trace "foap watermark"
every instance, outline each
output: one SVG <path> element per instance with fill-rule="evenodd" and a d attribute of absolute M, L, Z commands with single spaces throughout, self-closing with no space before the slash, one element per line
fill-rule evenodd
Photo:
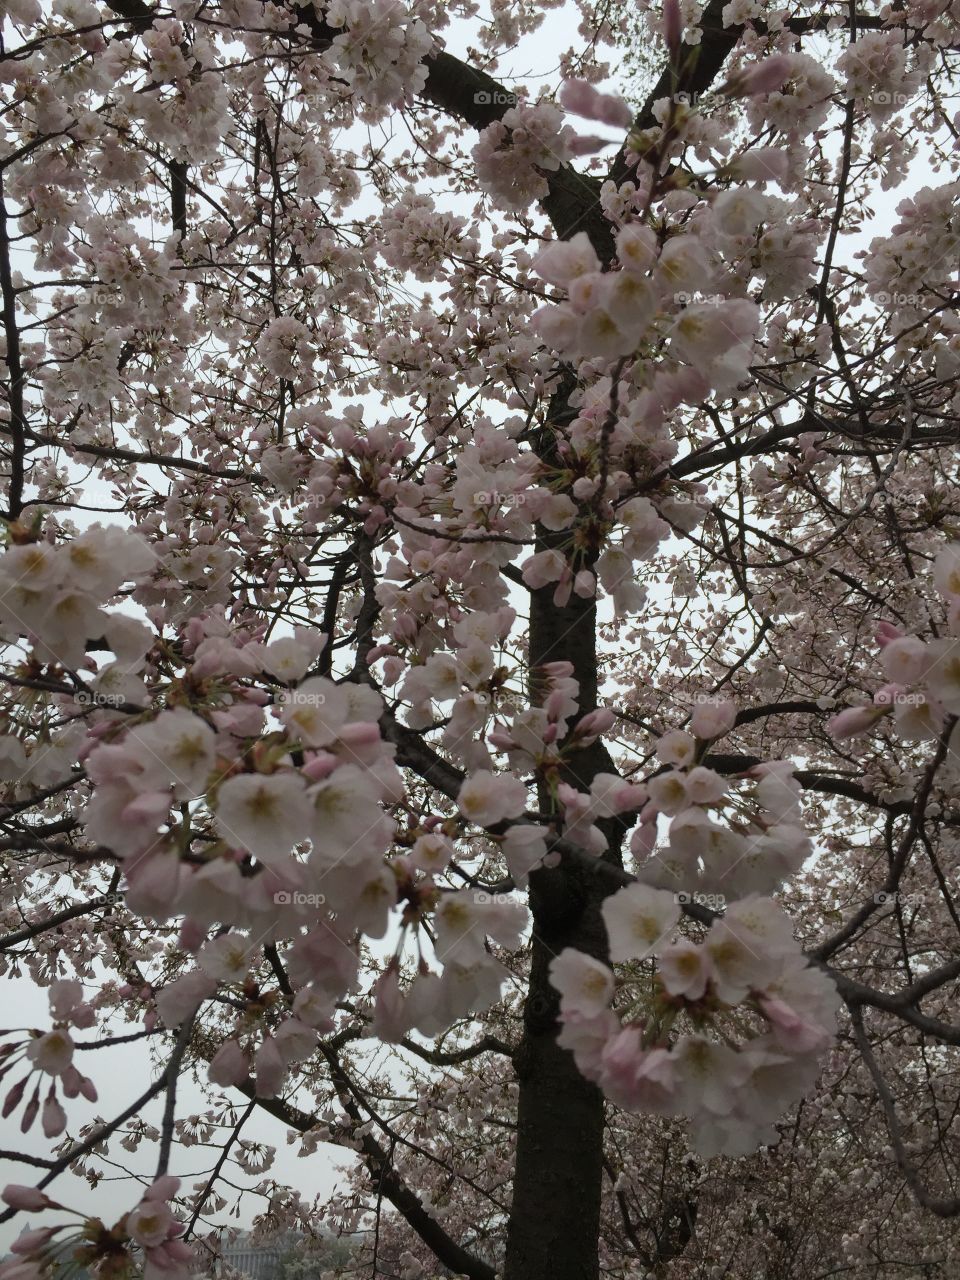
<path fill-rule="evenodd" d="M 693 905 L 703 907 L 717 912 L 725 908 L 727 900 L 723 894 L 715 893 L 692 892 L 680 891 L 674 895 L 675 902 L 681 906 Z"/>
<path fill-rule="evenodd" d="M 498 491 L 477 491 L 473 496 L 475 504 L 479 506 L 524 506 L 526 501 L 526 495 L 522 493 L 502 493 Z"/>
<path fill-rule="evenodd" d="M 878 291 L 871 295 L 874 301 L 882 306 L 920 307 L 923 303 L 923 295 L 916 293 L 892 293 L 884 291 Z"/>
<path fill-rule="evenodd" d="M 673 300 L 676 305 L 711 305 L 716 306 L 728 301 L 724 294 L 705 294 L 698 291 L 689 292 L 680 290 L 673 294 Z"/>
<path fill-rule="evenodd" d="M 300 906 L 321 907 L 325 905 L 326 901 L 325 895 L 309 893 L 298 891 L 281 891 L 274 892 L 273 899 L 274 903 L 279 906 Z"/>
<path fill-rule="evenodd" d="M 477 691 L 473 694 L 475 702 L 481 705 L 495 705 L 502 709 L 524 710 L 529 705 L 522 695 L 501 691 L 492 694 L 484 691 Z"/>
<path fill-rule="evenodd" d="M 475 902 L 479 904 L 494 904 L 499 905 L 506 904 L 511 902 L 509 895 L 483 891 L 477 891 L 474 896 Z"/>
<path fill-rule="evenodd" d="M 924 705 L 927 700 L 925 694 L 918 692 L 905 692 L 887 689 L 882 689 L 875 694 L 874 703 L 878 706 L 904 706 L 915 707 Z"/>
<path fill-rule="evenodd" d="M 92 896 L 87 902 L 92 906 L 100 906 L 109 907 L 123 903 L 123 895 L 115 892 L 103 892 Z"/>
<path fill-rule="evenodd" d="M 88 689 L 79 690 L 73 695 L 76 702 L 80 705 L 94 707 L 117 708 L 123 707 L 126 703 L 126 697 L 120 693 L 110 693 L 103 691 Z"/>
<path fill-rule="evenodd" d="M 321 706 L 325 704 L 326 698 L 324 694 L 300 689 L 284 690 L 278 700 L 279 705 L 286 706 Z"/>
<path fill-rule="evenodd" d="M 671 95 L 671 99 L 675 104 L 684 106 L 690 108 L 696 107 L 702 99 L 710 97 L 711 95 L 697 91 L 692 92 L 680 91 Z"/>
<path fill-rule="evenodd" d="M 517 106 L 516 96 L 504 90 L 479 90 L 473 94 L 473 101 L 475 105 L 493 105 L 511 107 Z"/>
<path fill-rule="evenodd" d="M 873 902 L 879 906 L 890 905 L 897 905 L 910 908 L 922 906 L 922 898 L 915 894 L 906 894 L 894 891 L 879 891 L 873 895 Z"/>

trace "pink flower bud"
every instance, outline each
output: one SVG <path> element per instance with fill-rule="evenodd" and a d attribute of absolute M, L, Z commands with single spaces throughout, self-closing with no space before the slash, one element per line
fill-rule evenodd
<path fill-rule="evenodd" d="M 340 741 L 346 745 L 357 748 L 378 744 L 381 740 L 379 725 L 373 722 L 355 721 L 342 727 L 338 734 Z"/>
<path fill-rule="evenodd" d="M 678 49 L 681 42 L 682 32 L 682 18 L 680 9 L 679 0 L 664 0 L 663 23 L 663 30 L 665 42 L 671 54 Z"/>
<path fill-rule="evenodd" d="M 793 64 L 789 55 L 772 55 L 745 71 L 734 76 L 720 90 L 730 97 L 757 96 L 780 89 L 793 70 Z"/>
<path fill-rule="evenodd" d="M 904 637 L 904 632 L 893 624 L 885 621 L 880 621 L 877 625 L 875 633 L 876 642 L 881 649 L 893 641 Z"/>
<path fill-rule="evenodd" d="M 331 753 L 323 751 L 317 751 L 311 755 L 303 767 L 301 772 L 308 778 L 314 781 L 323 781 L 331 774 L 340 762 L 336 756 Z"/>
<path fill-rule="evenodd" d="M 567 699 L 561 690 L 555 690 L 548 695 L 544 704 L 544 708 L 549 720 L 554 722 L 562 718 Z"/>
<path fill-rule="evenodd" d="M 884 708 L 868 706 L 866 707 L 850 707 L 839 713 L 828 721 L 826 727 L 829 734 L 838 741 L 864 733 L 869 731 L 886 712 Z"/>
<path fill-rule="evenodd" d="M 11 1251 L 15 1254 L 28 1257 L 37 1255 L 46 1247 L 61 1228 L 47 1227 L 24 1231 L 11 1246 Z"/>
<path fill-rule="evenodd" d="M 44 1102 L 42 1113 L 42 1126 L 44 1134 L 47 1138 L 53 1138 L 63 1132 L 66 1127 L 66 1114 L 56 1098 L 51 1092 Z"/>
<path fill-rule="evenodd" d="M 608 94 L 600 94 L 599 99 L 599 104 L 600 111 L 598 117 L 599 122 L 615 128 L 629 128 L 633 122 L 633 113 L 629 105 L 619 96 Z"/>
<path fill-rule="evenodd" d="M 568 661 L 553 661 L 543 664 L 542 669 L 546 675 L 552 678 L 565 678 L 571 676 L 574 670 L 573 664 Z"/>
<path fill-rule="evenodd" d="M 10 1207 L 21 1211 L 37 1212 L 53 1206 L 53 1202 L 39 1189 L 18 1184 L 8 1184 L 0 1194 L 0 1198 Z"/>
<path fill-rule="evenodd" d="M 239 1043 L 232 1039 L 225 1042 L 210 1061 L 208 1075 L 211 1082 L 222 1087 L 236 1085 L 247 1079 L 248 1069 L 246 1057 Z"/>
<path fill-rule="evenodd" d="M 593 113 L 599 94 L 591 84 L 582 78 L 572 78 L 565 81 L 561 87 L 559 94 L 560 103 L 568 112 L 588 118 L 594 118 Z"/>
<path fill-rule="evenodd" d="M 163 1175 L 154 1181 L 144 1194 L 144 1200 L 165 1201 L 172 1199 L 177 1193 L 181 1183 L 181 1179 L 172 1175 Z"/>
<path fill-rule="evenodd" d="M 275 1097 L 282 1085 L 286 1070 L 276 1042 L 271 1036 L 265 1036 L 255 1055 L 255 1091 L 257 1097 Z"/>
<path fill-rule="evenodd" d="M 598 708 L 588 713 L 580 719 L 574 728 L 574 732 L 578 738 L 583 737 L 595 737 L 610 730 L 616 722 L 616 717 L 614 712 L 608 708 Z"/>
<path fill-rule="evenodd" d="M 607 147 L 613 145 L 612 140 L 603 138 L 597 135 L 576 135 L 568 140 L 567 146 L 571 156 L 578 157 L 595 154 Z"/>

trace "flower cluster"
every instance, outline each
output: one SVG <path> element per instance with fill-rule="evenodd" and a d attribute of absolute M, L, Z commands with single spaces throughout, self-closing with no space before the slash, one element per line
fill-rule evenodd
<path fill-rule="evenodd" d="M 723 901 L 747 895 L 772 893 L 801 866 L 812 850 L 811 841 L 799 822 L 799 788 L 789 761 L 764 762 L 751 768 L 745 777 L 756 783 L 754 798 L 757 812 L 751 821 L 723 823 L 710 818 L 709 809 L 722 803 L 729 790 L 729 782 L 713 770 L 697 762 L 702 745 L 733 728 L 736 708 L 726 700 L 705 700 L 695 705 L 688 731 L 674 729 L 659 738 L 657 756 L 666 768 L 652 777 L 647 784 L 649 802 L 631 839 L 631 849 L 638 863 L 637 877 L 644 883 L 677 893 L 708 896 Z M 657 848 L 657 815 L 669 817 L 667 843 Z"/>
<path fill-rule="evenodd" d="M 863 32 L 844 52 L 837 61 L 837 68 L 846 75 L 846 88 L 848 96 L 863 102 L 873 120 L 881 120 L 903 109 L 917 93 L 923 78 L 919 70 L 907 71 L 907 53 L 902 32 L 896 31 Z"/>
<path fill-rule="evenodd" d="M 379 251 L 389 265 L 411 271 L 416 278 L 423 281 L 434 280 L 437 272 L 452 255 L 471 256 L 479 249 L 475 236 L 465 234 L 467 219 L 437 209 L 434 201 L 429 195 L 405 191 L 397 201 L 386 209 L 381 217 L 382 242 Z"/>
<path fill-rule="evenodd" d="M 602 849 L 599 831 L 583 826 L 591 817 L 641 809 L 630 847 L 638 863 L 637 880 L 606 899 L 602 908 L 611 961 L 622 967 L 616 973 L 595 957 L 567 948 L 551 965 L 551 982 L 561 992 L 561 1043 L 572 1051 L 580 1069 L 622 1107 L 690 1117 L 700 1153 L 740 1155 L 773 1138 L 773 1123 L 816 1079 L 818 1052 L 830 1041 L 838 997 L 827 977 L 809 967 L 793 939 L 788 918 L 766 894 L 776 889 L 811 853 L 811 843 L 798 821 L 799 791 L 787 762 L 773 762 L 751 768 L 758 812 L 751 826 L 736 827 L 711 820 L 706 810 L 723 802 L 730 783 L 699 760 L 705 746 L 734 728 L 737 708 L 729 700 L 706 696 L 695 704 L 686 730 L 669 730 L 658 741 L 657 754 L 664 767 L 640 788 L 600 774 L 589 798 L 566 794 L 567 837 Z M 670 816 L 668 844 L 657 851 L 657 818 Z"/>
<path fill-rule="evenodd" d="M 547 245 L 534 264 L 542 280 L 566 290 L 566 301 L 541 307 L 531 319 L 534 329 L 547 344 L 565 356 L 609 360 L 634 354 L 642 343 L 668 339 L 667 353 L 682 366 L 696 372 L 697 387 L 689 390 L 694 399 L 699 398 L 706 387 L 727 385 L 744 374 L 758 323 L 758 308 L 747 299 L 733 297 L 699 303 L 692 295 L 709 287 L 714 274 L 706 250 L 696 235 L 681 235 L 670 240 L 660 249 L 651 229 L 630 222 L 616 234 L 620 271 L 604 272 L 586 234 L 581 231 L 567 241 Z"/>
<path fill-rule="evenodd" d="M 829 978 L 807 964 L 793 938 L 789 919 L 772 900 L 753 895 L 731 905 L 695 938 L 680 930 L 681 908 L 674 893 L 637 884 L 618 891 L 604 902 L 602 910 L 612 961 L 620 967 L 616 977 L 608 966 L 574 949 L 566 949 L 551 963 L 551 981 L 561 994 L 561 1044 L 571 1050 L 580 1070 L 620 1107 L 690 1119 L 694 1148 L 702 1155 L 743 1155 L 775 1139 L 775 1120 L 810 1088 L 817 1076 L 819 1054 L 832 1038 L 839 999 Z"/>
<path fill-rule="evenodd" d="M 46 542 L 24 541 L 9 548 L 0 558 L 0 635 L 9 642 L 27 636 L 39 662 L 70 668 L 81 664 L 87 640 L 106 636 L 116 650 L 139 645 L 140 637 L 150 635 L 146 628 L 131 619 L 106 613 L 100 606 L 116 594 L 122 582 L 147 574 L 155 564 L 156 556 L 140 536 L 120 528 L 95 525 L 74 539 L 56 546 Z"/>
<path fill-rule="evenodd" d="M 26 1065 L 29 1070 L 7 1091 L 2 1110 L 3 1117 L 10 1115 L 20 1104 L 33 1077 L 39 1077 L 22 1115 L 21 1132 L 30 1130 L 39 1112 L 44 1136 L 53 1138 L 63 1132 L 66 1126 L 66 1116 L 57 1096 L 58 1080 L 66 1097 L 73 1098 L 81 1095 L 90 1101 L 96 1101 L 97 1093 L 92 1081 L 81 1074 L 73 1063 L 75 1045 L 68 1028 L 90 1028 L 95 1022 L 94 1009 L 84 1001 L 81 984 L 74 980 L 57 980 L 52 983 L 48 993 L 53 1026 L 49 1031 L 34 1030 L 26 1041 L 10 1043 L 4 1047 L 1 1075 L 6 1076 L 17 1064 Z M 51 1077 L 49 1088 L 41 1104 L 41 1091 L 45 1076 Z"/>
<path fill-rule="evenodd" d="M 433 40 L 424 23 L 412 15 L 399 0 L 373 0 L 372 4 L 358 0 L 334 0 L 326 6 L 325 18 L 328 26 L 344 29 L 332 42 L 328 56 L 337 72 L 360 98 L 374 107 L 402 104 L 423 89 L 427 79 L 427 69 L 423 61 L 433 48 Z"/>
<path fill-rule="evenodd" d="M 888 236 L 873 238 L 868 249 L 858 254 L 864 261 L 868 294 L 880 304 L 895 312 L 902 327 L 910 328 L 925 302 L 935 308 L 942 295 L 955 289 L 957 257 L 960 252 L 960 182 L 954 181 L 938 187 L 925 186 L 896 206 L 899 219 Z"/>
<path fill-rule="evenodd" d="M 570 161 L 573 130 L 563 123 L 563 111 L 552 102 L 542 101 L 532 105 L 524 104 L 508 109 L 500 120 L 486 127 L 472 151 L 478 181 L 483 189 L 498 203 L 509 209 L 522 210 L 547 195 L 549 188 L 543 172 L 554 172 Z"/>
<path fill-rule="evenodd" d="M 57 1240 L 68 1229 L 66 1225 L 25 1230 L 12 1245 L 12 1258 L 0 1264 L 0 1280 L 37 1280 L 65 1266 L 85 1268 L 98 1275 L 141 1274 L 145 1280 L 187 1280 L 195 1273 L 196 1259 L 193 1249 L 182 1240 L 186 1227 L 174 1214 L 168 1202 L 175 1197 L 181 1184 L 178 1178 L 167 1175 L 157 1177 L 144 1194 L 138 1205 L 109 1229 L 99 1218 L 84 1219 L 80 1231 Z M 2 1199 L 13 1210 L 38 1212 L 53 1209 L 74 1213 L 35 1188 L 11 1184 L 3 1188 Z"/>
<path fill-rule="evenodd" d="M 947 624 L 950 634 L 928 642 L 907 634 L 892 624 L 882 621 L 877 628 L 876 637 L 881 650 L 880 663 L 887 680 L 875 693 L 871 704 L 846 708 L 830 719 L 827 726 L 834 739 L 841 740 L 878 729 L 891 719 L 898 735 L 910 742 L 939 738 L 945 727 L 947 717 L 960 716 L 960 544 L 952 543 L 939 552 L 934 565 L 934 583 L 947 603 Z"/>

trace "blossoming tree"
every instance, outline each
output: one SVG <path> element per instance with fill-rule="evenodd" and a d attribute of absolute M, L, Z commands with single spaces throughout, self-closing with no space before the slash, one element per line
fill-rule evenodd
<path fill-rule="evenodd" d="M 0 266 L 5 353 L 0 631 L 3 641 L 1 957 L 43 995 L 0 1039 L 3 1117 L 49 1147 L 16 1147 L 0 1220 L 30 1216 L 3 1280 L 35 1280 L 64 1246 L 101 1275 L 176 1279 L 209 1257 L 231 1170 L 263 1170 L 242 1126 L 262 1111 L 312 1153 L 324 1142 L 355 1156 L 345 1188 L 319 1209 L 291 1187 L 261 1184 L 274 1225 L 359 1231 L 369 1275 L 514 1280 L 785 1275 L 955 1275 L 958 1263 L 957 1002 L 960 655 L 960 500 L 958 496 L 960 199 L 950 78 L 960 46 L 957 0 L 909 0 L 896 6 L 667 0 L 661 7 L 579 5 L 577 37 L 546 81 L 515 73 L 519 50 L 569 28 L 572 4 L 241 0 L 4 0 Z M 96 1161 L 146 1137 L 156 1142 L 155 1171 L 123 1206 L 105 1189 L 101 1215 L 72 1214 L 69 1169 L 97 1184 Z M 156 1066 L 131 1108 L 109 1110 L 109 1046 L 138 1040 Z M 170 1172 L 198 1124 L 218 1155 L 193 1186 Z M 640 92 L 616 82 L 614 59 L 641 43 L 650 72 Z M 200 1073 L 212 1110 L 188 1119 L 177 1085 Z M 70 1106 L 81 1097 L 103 1114 L 78 1130 Z"/>

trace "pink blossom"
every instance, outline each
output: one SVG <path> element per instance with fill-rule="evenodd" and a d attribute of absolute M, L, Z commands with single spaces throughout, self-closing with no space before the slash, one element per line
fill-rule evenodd
<path fill-rule="evenodd" d="M 614 991 L 613 976 L 607 966 L 590 956 L 571 948 L 567 948 L 551 961 L 549 971 L 551 984 L 561 993 L 561 1006 L 565 1017 L 569 1012 L 586 1018 L 596 1017 L 608 1007 Z"/>
<path fill-rule="evenodd" d="M 260 859 L 277 860 L 289 854 L 295 844 L 305 839 L 309 833 L 313 813 L 303 780 L 293 772 L 281 772 L 270 775 L 245 774 L 228 779 L 218 790 L 216 804 L 216 823 L 219 834 L 232 846 L 246 849 Z"/>
<path fill-rule="evenodd" d="M 579 276 L 600 270 L 600 261 L 586 232 L 577 232 L 569 238 L 551 242 L 541 249 L 534 262 L 534 268 L 540 279 L 564 289 Z"/>
<path fill-rule="evenodd" d="M 216 981 L 198 970 L 193 970 L 168 985 L 158 992 L 155 998 L 157 1009 L 164 1024 L 170 1028 L 178 1026 L 189 1017 L 195 1013 L 200 1004 L 212 994 L 216 988 Z"/>
<path fill-rule="evenodd" d="M 680 908 L 673 893 L 639 884 L 635 884 L 619 890 L 604 900 L 601 910 L 609 941 L 611 959 L 618 961 L 642 958 L 658 951 L 668 943 L 681 914 Z"/>
<path fill-rule="evenodd" d="M 674 769 L 656 775 L 649 780 L 648 789 L 651 804 L 660 812 L 671 816 L 678 813 L 690 803 L 684 774 Z"/>
<path fill-rule="evenodd" d="M 480 770 L 470 775 L 461 786 L 457 799 L 458 806 L 464 817 L 480 826 L 493 826 L 508 818 L 516 818 L 523 812 L 527 799 L 527 790 L 518 779 L 509 774 L 494 774 L 488 771 Z"/>
<path fill-rule="evenodd" d="M 164 1199 L 157 1196 L 150 1197 L 148 1193 L 136 1208 L 126 1215 L 125 1228 L 134 1241 L 146 1249 L 156 1248 L 167 1240 L 176 1221 Z"/>
<path fill-rule="evenodd" d="M 891 642 L 901 638 L 905 635 L 900 629 L 893 624 L 885 621 L 880 621 L 877 625 L 875 632 L 875 637 L 878 645 L 881 649 Z"/>
<path fill-rule="evenodd" d="M 704 949 L 684 940 L 664 948 L 658 955 L 658 968 L 665 988 L 672 996 L 683 996 L 690 1000 L 699 1000 L 703 996 L 712 975 L 712 967 L 709 955 Z"/>
<path fill-rule="evenodd" d="M 659 740 L 656 748 L 657 756 L 664 764 L 675 765 L 683 767 L 692 764 L 696 751 L 696 742 L 693 736 L 681 730 L 672 730 L 662 736 Z"/>
<path fill-rule="evenodd" d="M 26 1257 L 36 1257 L 42 1253 L 62 1228 L 51 1227 L 24 1230 L 11 1245 L 11 1252 L 17 1255 L 22 1255 Z"/>
<path fill-rule="evenodd" d="M 70 1036 L 65 1030 L 55 1029 L 31 1041 L 28 1046 L 27 1055 L 31 1062 L 42 1071 L 54 1076 L 61 1075 L 69 1066 L 73 1058 L 74 1046 Z"/>
<path fill-rule="evenodd" d="M 786 1049 L 796 1053 L 805 1053 L 821 1049 L 830 1040 L 830 1034 L 824 1028 L 808 1022 L 798 1015 L 788 1004 L 774 996 L 761 995 L 758 1002 L 763 1013 L 773 1023 L 778 1039 Z"/>
<path fill-rule="evenodd" d="M 960 597 L 960 543 L 952 543 L 939 552 L 934 564 L 934 581 L 939 591 L 949 599 L 955 597 Z"/>
<path fill-rule="evenodd" d="M 923 678 L 929 663 L 927 646 L 915 636 L 899 636 L 887 640 L 882 649 L 880 657 L 880 665 L 890 681 L 903 685 L 911 685 Z"/>
<path fill-rule="evenodd" d="M 771 55 L 744 71 L 739 73 L 724 85 L 721 91 L 733 97 L 748 97 L 759 96 L 779 89 L 793 72 L 795 64 L 789 55 Z"/>
<path fill-rule="evenodd" d="M 410 1029 L 405 1000 L 399 984 L 399 971 L 396 965 L 390 964 L 374 985 L 374 1004 L 373 1029 L 378 1038 L 387 1043 L 399 1043 Z"/>

